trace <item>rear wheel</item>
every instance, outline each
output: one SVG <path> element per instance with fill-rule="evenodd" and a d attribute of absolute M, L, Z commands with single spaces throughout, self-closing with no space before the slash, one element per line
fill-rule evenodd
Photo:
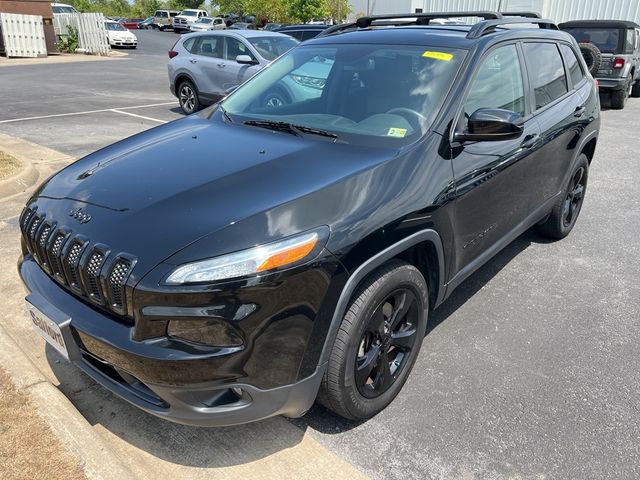
<path fill-rule="evenodd" d="M 581 154 L 577 164 L 573 171 L 571 176 L 560 197 L 554 206 L 552 211 L 548 218 L 542 223 L 537 225 L 537 230 L 543 235 L 555 239 L 561 239 L 567 236 L 571 231 L 575 224 L 581 209 L 586 191 L 588 176 L 588 170 L 589 166 L 587 157 L 583 154 Z"/>
<path fill-rule="evenodd" d="M 612 91 L 611 94 L 611 107 L 614 109 L 623 109 L 625 106 L 628 98 L 631 93 L 632 89 L 632 83 L 633 81 L 630 75 L 625 82 L 625 86 L 621 89 Z"/>
<path fill-rule="evenodd" d="M 394 260 L 381 267 L 363 280 L 356 291 L 339 329 L 329 359 L 327 371 L 323 379 L 319 401 L 338 415 L 353 420 L 370 418 L 385 408 L 398 394 L 405 382 L 417 358 L 426 329 L 428 302 L 428 288 L 423 276 L 415 267 L 402 261 Z"/>
<path fill-rule="evenodd" d="M 190 80 L 183 80 L 178 87 L 178 98 L 180 106 L 184 113 L 188 115 L 192 114 L 200 109 L 200 105 L 196 88 Z"/>

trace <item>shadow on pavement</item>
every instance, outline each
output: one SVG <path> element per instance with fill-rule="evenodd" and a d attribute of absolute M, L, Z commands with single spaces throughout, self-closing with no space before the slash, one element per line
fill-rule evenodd
<path fill-rule="evenodd" d="M 294 446 L 301 442 L 305 432 L 278 417 L 251 424 L 221 428 L 201 428 L 176 424 L 153 416 L 129 404 L 94 382 L 77 368 L 64 361 L 54 349 L 48 346 L 46 352 L 47 360 L 60 384 L 59 388 L 71 401 L 90 424 L 103 427 L 126 443 L 155 457 L 174 464 L 202 468 L 220 468 L 248 464 Z"/>

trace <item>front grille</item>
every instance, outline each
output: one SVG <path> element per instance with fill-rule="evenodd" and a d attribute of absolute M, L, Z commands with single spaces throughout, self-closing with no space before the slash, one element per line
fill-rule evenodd
<path fill-rule="evenodd" d="M 135 263 L 135 258 L 125 253 L 111 254 L 110 248 L 103 244 L 94 243 L 82 235 L 74 234 L 68 228 L 57 225 L 38 213 L 35 208 L 28 208 L 23 212 L 20 222 L 23 237 L 29 251 L 44 271 L 75 294 L 86 299 L 92 303 L 122 316 L 126 316 L 128 312 L 126 298 L 126 283 Z"/>

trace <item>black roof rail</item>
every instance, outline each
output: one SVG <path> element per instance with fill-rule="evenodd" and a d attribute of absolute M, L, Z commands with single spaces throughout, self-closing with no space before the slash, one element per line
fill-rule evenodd
<path fill-rule="evenodd" d="M 553 21 L 544 19 L 519 17 L 513 17 L 511 18 L 504 18 L 492 20 L 485 20 L 473 25 L 466 37 L 469 39 L 476 39 L 481 37 L 486 34 L 494 32 L 496 28 L 503 25 L 516 24 L 538 24 L 541 29 L 559 30 L 558 26 Z"/>
<path fill-rule="evenodd" d="M 358 18 L 355 23 L 358 28 L 368 28 L 375 22 L 382 20 L 393 21 L 391 22 L 385 22 L 385 25 L 394 25 L 394 20 L 398 20 L 398 25 L 414 24 L 419 25 L 428 25 L 430 20 L 444 18 L 473 17 L 479 17 L 486 20 L 501 19 L 502 15 L 498 12 L 482 11 L 468 11 L 466 12 L 450 12 L 418 13 L 395 14 L 368 16 Z M 407 22 L 406 19 L 416 19 L 415 22 Z"/>
<path fill-rule="evenodd" d="M 336 33 L 339 33 L 347 30 L 354 29 L 354 30 L 358 28 L 355 22 L 347 23 L 342 24 L 334 25 L 322 31 L 316 38 L 322 37 Z"/>
<path fill-rule="evenodd" d="M 516 17 L 535 18 L 542 18 L 541 15 L 535 12 L 527 12 L 524 11 L 520 12 L 501 12 L 502 16 L 505 17 Z"/>

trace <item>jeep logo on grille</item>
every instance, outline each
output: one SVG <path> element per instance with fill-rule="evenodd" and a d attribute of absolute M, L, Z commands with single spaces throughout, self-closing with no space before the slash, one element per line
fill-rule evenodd
<path fill-rule="evenodd" d="M 78 208 L 70 211 L 69 215 L 81 223 L 85 223 L 89 222 L 92 218 L 90 214 L 86 212 L 83 208 Z"/>

